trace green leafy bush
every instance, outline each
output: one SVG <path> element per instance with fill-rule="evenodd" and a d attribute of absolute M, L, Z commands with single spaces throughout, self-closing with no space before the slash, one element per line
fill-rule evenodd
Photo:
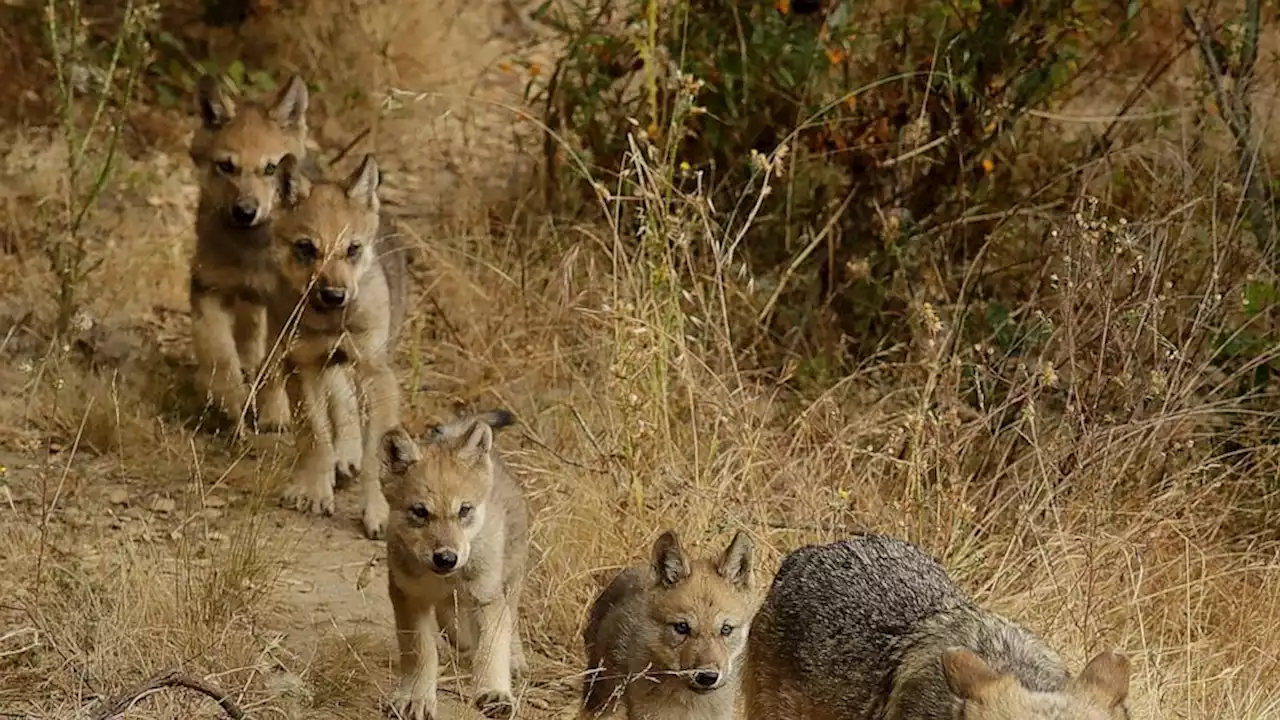
<path fill-rule="evenodd" d="M 888 5 L 854 2 L 690 2 L 572 0 L 564 11 L 543 7 L 544 22 L 557 29 L 566 47 L 552 73 L 531 78 L 527 94 L 544 108 L 546 123 L 569 147 L 548 143 L 553 189 L 561 200 L 574 196 L 563 190 L 586 179 L 626 195 L 628 180 L 620 174 L 633 135 L 641 133 L 656 146 L 677 186 L 688 187 L 694 177 L 730 225 L 743 223 L 742 192 L 761 167 L 751 159 L 786 149 L 783 183 L 752 214 L 744 248 L 754 270 L 765 275 L 793 265 L 809 282 L 795 284 L 796 300 L 812 298 L 802 287 L 819 284 L 847 336 L 865 338 L 868 351 L 899 326 L 912 284 L 923 283 L 926 267 L 943 291 L 955 291 L 986 238 L 1029 196 L 1042 204 L 1067 187 L 1046 190 L 1087 148 L 1063 147 L 1053 138 L 1026 132 L 1027 114 L 1093 71 L 1091 60 L 1125 37 L 1138 6 L 1074 0 L 921 1 Z M 690 77 L 700 85 L 694 108 L 679 107 Z M 777 312 L 808 311 L 812 304 L 782 302 Z M 555 151 L 572 153 L 581 163 L 556 163 Z M 564 168 L 576 169 L 572 182 L 562 177 Z"/>

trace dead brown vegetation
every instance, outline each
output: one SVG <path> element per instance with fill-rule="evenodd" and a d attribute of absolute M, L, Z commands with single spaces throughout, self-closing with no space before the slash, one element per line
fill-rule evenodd
<path fill-rule="evenodd" d="M 1182 116 L 1163 133 L 1132 137 L 1085 174 L 1090 195 L 1037 218 L 1042 234 L 989 265 L 1021 270 L 985 278 L 987 287 L 1018 287 L 1010 325 L 992 321 L 993 296 L 931 294 L 927 280 L 904 293 L 900 340 L 889 350 L 851 361 L 836 342 L 753 327 L 780 278 L 716 260 L 737 228 L 696 195 L 673 193 L 661 181 L 679 171 L 638 143 L 626 166 L 643 181 L 588 220 L 565 221 L 541 206 L 538 129 L 517 116 L 521 80 L 499 66 L 518 49 L 490 28 L 507 21 L 505 3 L 322 1 L 257 12 L 237 32 L 199 27 L 191 12 L 174 31 L 208 56 L 286 73 L 310 73 L 321 150 L 331 158 L 367 127 L 370 132 L 339 168 L 376 149 L 389 195 L 422 255 L 398 365 L 411 430 L 448 417 L 456 405 L 510 406 L 523 426 L 497 442 L 525 483 L 534 511 L 534 547 L 521 627 L 534 669 L 522 695 L 521 717 L 570 717 L 582 666 L 578 635 L 600 574 L 634 562 L 669 525 L 695 548 L 718 548 L 740 527 L 755 537 L 766 571 L 794 546 L 871 528 L 907 537 L 937 554 L 967 589 L 1052 640 L 1074 669 L 1101 649 L 1120 648 L 1132 659 L 1134 718 L 1272 718 L 1280 709 L 1280 583 L 1274 395 L 1269 378 L 1248 394 L 1234 391 L 1275 356 L 1268 344 L 1230 365 L 1215 362 L 1223 328 L 1270 328 L 1275 297 L 1257 298 L 1267 268 L 1240 222 L 1237 166 L 1226 129 Z M 57 281 L 38 245 L 54 222 L 38 208 L 63 193 L 68 154 L 56 120 L 39 112 L 58 101 L 31 57 L 3 81 L 28 103 L 0 131 L 0 248 L 0 716 L 75 718 L 163 669 L 176 666 L 225 690 L 250 717 L 365 717 L 394 686 L 394 649 L 381 545 L 360 538 L 353 492 L 343 492 L 335 519 L 311 519 L 274 507 L 291 452 L 264 440 L 245 452 L 206 430 L 189 380 L 185 280 L 196 194 L 181 141 L 196 120 L 186 105 L 168 107 L 148 93 L 130 107 L 123 154 L 85 225 L 93 268 L 79 289 L 84 311 L 68 336 L 54 338 Z M 193 693 L 151 696 L 124 717 L 214 717 L 218 707 Z M 1194 61 L 1158 93 L 1182 107 L 1198 103 Z M 689 244 L 633 244 L 627 218 L 682 234 Z M 1055 115 L 1114 111 L 1115 99 L 1102 90 Z M 1259 83 L 1258 125 L 1268 126 L 1274 72 Z M 966 312 L 989 320 L 985 338 L 970 335 Z M 1179 34 L 1162 9 L 1150 31 Z M 518 50 L 546 62 L 557 48 Z M 1164 36 L 1132 46 L 1147 54 Z M 1045 133 L 1067 126 L 1041 117 Z M 1017 344 L 1036 332 L 1034 352 Z"/>

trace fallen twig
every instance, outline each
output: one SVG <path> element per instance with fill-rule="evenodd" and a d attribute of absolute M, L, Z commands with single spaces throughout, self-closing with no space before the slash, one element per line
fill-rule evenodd
<path fill-rule="evenodd" d="M 339 163 L 361 142 L 370 135 L 372 128 L 367 127 L 359 133 L 344 147 L 329 161 L 329 165 L 333 166 Z"/>
<path fill-rule="evenodd" d="M 158 690 L 171 687 L 180 687 L 190 689 L 205 695 L 218 703 L 228 717 L 234 720 L 244 720 L 248 717 L 235 701 L 220 689 L 199 679 L 186 674 L 175 667 L 154 676 L 137 687 L 118 696 L 93 716 L 93 720 L 110 720 L 124 713 L 135 703 L 146 695 Z"/>
<path fill-rule="evenodd" d="M 16 638 L 30 635 L 30 641 L 15 649 L 0 649 L 0 658 L 4 658 L 24 654 L 39 647 L 41 643 L 39 633 L 36 628 L 23 628 L 0 635 L 0 648 Z M 4 490 L 8 497 L 8 492 L 7 488 L 0 488 Z M 12 505 L 12 499 L 9 504 Z"/>

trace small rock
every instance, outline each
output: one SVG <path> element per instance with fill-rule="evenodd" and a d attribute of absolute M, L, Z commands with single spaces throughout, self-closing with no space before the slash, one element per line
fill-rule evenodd
<path fill-rule="evenodd" d="M 204 506 L 207 508 L 221 508 L 226 506 L 228 502 L 224 497 L 213 495 L 209 495 L 204 500 Z"/>
<path fill-rule="evenodd" d="M 160 496 L 155 498 L 151 506 L 152 512 L 163 514 L 168 514 L 176 511 L 176 501 L 171 498 Z"/>
<path fill-rule="evenodd" d="M 129 494 L 124 488 L 116 488 L 111 490 L 107 497 L 108 501 L 111 505 L 127 505 L 129 500 Z"/>

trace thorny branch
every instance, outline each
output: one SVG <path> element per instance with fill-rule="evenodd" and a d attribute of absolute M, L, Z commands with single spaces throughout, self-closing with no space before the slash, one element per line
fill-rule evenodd
<path fill-rule="evenodd" d="M 235 701 L 220 689 L 199 679 L 186 674 L 175 667 L 159 673 L 130 691 L 123 693 L 107 703 L 104 708 L 95 714 L 91 720 L 111 720 L 123 714 L 135 703 L 143 697 L 157 690 L 173 687 L 179 687 L 189 689 L 205 695 L 218 703 L 226 715 L 233 720 L 246 720 L 248 717 Z"/>

